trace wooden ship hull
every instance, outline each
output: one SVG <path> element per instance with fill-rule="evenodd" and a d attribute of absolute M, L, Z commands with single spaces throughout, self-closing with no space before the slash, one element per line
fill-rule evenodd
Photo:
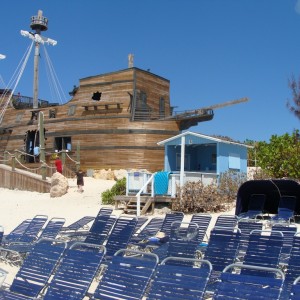
<path fill-rule="evenodd" d="M 1 90 L 4 95 L 12 97 L 0 125 L 0 151 L 2 155 L 6 152 L 13 153 L 17 150 L 24 163 L 32 163 L 32 157 L 25 154 L 32 154 L 32 148 L 39 145 L 39 113 L 42 112 L 44 117 L 44 129 L 46 162 L 50 162 L 52 153 L 68 150 L 68 155 L 73 161 L 77 161 L 80 154 L 80 166 L 83 170 L 94 169 L 145 169 L 152 172 L 163 169 L 164 163 L 164 148 L 157 145 L 158 142 L 171 137 L 203 121 L 208 121 L 212 119 L 214 114 L 212 109 L 201 109 L 175 115 L 170 102 L 170 82 L 166 79 L 144 70 L 134 67 L 130 67 L 120 71 L 84 78 L 79 81 L 79 86 L 74 88 L 70 94 L 72 98 L 69 102 L 63 105 L 56 105 L 43 101 L 39 101 L 38 108 L 33 109 L 30 98 L 19 99 L 17 95 L 9 95 L 6 90 Z"/>

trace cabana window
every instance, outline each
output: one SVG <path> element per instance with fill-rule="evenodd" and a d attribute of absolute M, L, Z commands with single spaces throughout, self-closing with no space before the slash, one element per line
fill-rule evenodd
<path fill-rule="evenodd" d="M 229 169 L 240 170 L 241 164 L 240 160 L 240 156 L 239 154 L 231 153 L 229 155 Z"/>

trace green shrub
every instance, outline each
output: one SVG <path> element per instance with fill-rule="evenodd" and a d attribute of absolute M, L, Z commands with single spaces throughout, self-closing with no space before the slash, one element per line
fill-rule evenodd
<path fill-rule="evenodd" d="M 109 189 L 101 193 L 102 200 L 102 204 L 109 205 L 113 205 L 114 203 L 114 196 L 119 195 L 125 195 L 126 193 L 126 179 L 125 177 L 121 179 L 116 181 L 116 182 L 110 190 Z"/>

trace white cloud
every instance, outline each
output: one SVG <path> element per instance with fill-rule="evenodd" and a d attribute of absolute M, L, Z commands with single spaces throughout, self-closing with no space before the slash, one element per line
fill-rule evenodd
<path fill-rule="evenodd" d="M 299 15 L 300 13 L 300 0 L 297 0 L 296 4 L 295 5 L 295 10 Z"/>

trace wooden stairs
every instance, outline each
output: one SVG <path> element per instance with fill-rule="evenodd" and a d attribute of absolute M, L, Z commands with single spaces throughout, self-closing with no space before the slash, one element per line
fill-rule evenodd
<path fill-rule="evenodd" d="M 157 203 L 171 203 L 173 199 L 169 196 L 158 196 L 152 197 L 149 195 L 144 195 L 140 197 L 140 215 L 145 215 L 151 206 L 151 212 L 153 215 L 154 211 L 155 205 Z M 137 212 L 137 199 L 135 195 L 129 195 L 127 196 L 123 195 L 119 195 L 114 197 L 115 203 L 115 209 L 119 209 L 121 204 L 124 211 L 124 213 L 131 214 L 136 214 Z"/>

